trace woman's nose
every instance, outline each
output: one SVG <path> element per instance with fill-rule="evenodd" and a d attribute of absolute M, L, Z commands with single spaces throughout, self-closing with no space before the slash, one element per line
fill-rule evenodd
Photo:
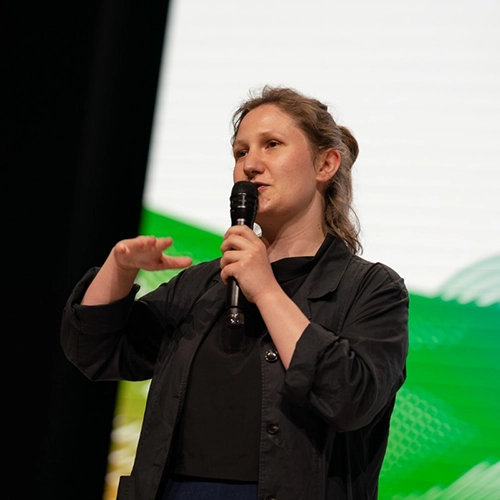
<path fill-rule="evenodd" d="M 263 172 L 265 166 L 262 160 L 257 152 L 253 152 L 249 151 L 245 157 L 243 165 L 243 170 L 245 174 L 248 178 L 253 178 L 257 174 Z"/>

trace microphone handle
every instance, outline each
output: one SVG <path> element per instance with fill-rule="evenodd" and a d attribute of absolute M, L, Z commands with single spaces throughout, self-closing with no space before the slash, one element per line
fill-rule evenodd
<path fill-rule="evenodd" d="M 237 328 L 243 326 L 245 321 L 244 312 L 241 306 L 241 297 L 242 293 L 237 281 L 234 277 L 229 277 L 228 282 L 226 304 L 228 304 L 227 315 L 228 326 L 231 328 Z M 235 225 L 245 225 L 245 219 L 238 219 Z"/>

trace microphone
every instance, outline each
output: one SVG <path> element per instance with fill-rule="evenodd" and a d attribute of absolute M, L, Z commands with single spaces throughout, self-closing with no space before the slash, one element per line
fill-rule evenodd
<path fill-rule="evenodd" d="M 239 181 L 234 184 L 230 198 L 230 212 L 232 225 L 246 225 L 251 228 L 253 228 L 258 206 L 258 194 L 257 187 L 252 182 L 246 181 Z M 242 294 L 235 278 L 231 276 L 228 281 L 227 294 L 226 303 L 227 301 L 227 313 L 228 325 L 232 328 L 236 328 L 244 325 L 244 312 L 242 306 Z"/>

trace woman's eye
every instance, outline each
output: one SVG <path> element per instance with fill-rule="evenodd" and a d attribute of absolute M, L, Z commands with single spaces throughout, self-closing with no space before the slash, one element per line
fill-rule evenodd
<path fill-rule="evenodd" d="M 278 146 L 279 143 L 277 141 L 271 140 L 273 141 L 269 141 L 268 144 L 269 147 L 273 148 L 277 146 Z"/>
<path fill-rule="evenodd" d="M 235 153 L 235 158 L 240 158 L 246 156 L 247 152 L 246 150 L 240 150 Z"/>

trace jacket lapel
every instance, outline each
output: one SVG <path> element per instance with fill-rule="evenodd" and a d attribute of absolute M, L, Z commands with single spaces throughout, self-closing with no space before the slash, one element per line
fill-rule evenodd
<path fill-rule="evenodd" d="M 311 302 L 318 300 L 336 290 L 345 271 L 352 257 L 352 255 L 341 239 L 327 236 L 330 241 L 328 247 L 307 277 L 303 285 L 292 298 L 310 320 L 311 314 L 310 306 Z"/>

